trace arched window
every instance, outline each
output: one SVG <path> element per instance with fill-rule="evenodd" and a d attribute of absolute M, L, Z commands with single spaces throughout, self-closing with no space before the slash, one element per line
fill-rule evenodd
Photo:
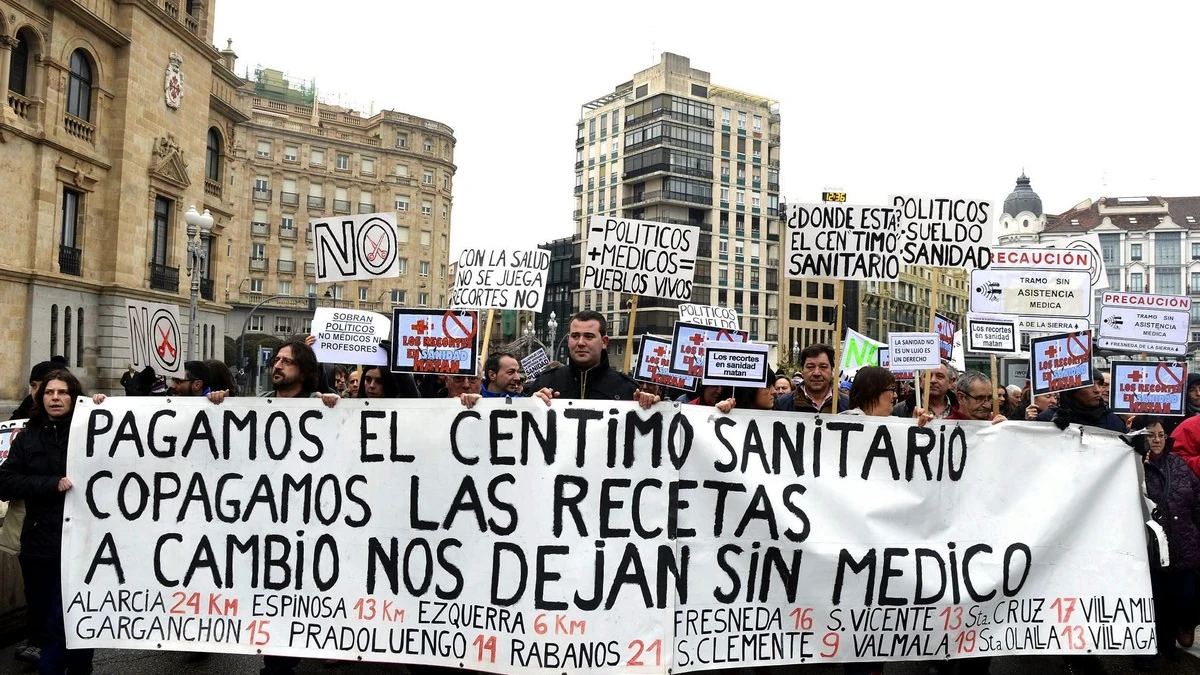
<path fill-rule="evenodd" d="M 72 326 L 71 319 L 71 308 L 68 306 L 64 308 L 64 350 L 63 354 L 67 361 L 66 365 L 70 367 L 71 349 Z"/>
<path fill-rule="evenodd" d="M 209 128 L 207 136 L 206 161 L 206 178 L 213 181 L 220 182 L 221 178 L 221 153 L 220 136 L 215 128 Z"/>
<path fill-rule="evenodd" d="M 51 308 L 50 341 L 50 354 L 53 355 L 57 352 L 58 342 L 58 307 L 55 303 Z"/>
<path fill-rule="evenodd" d="M 17 33 L 17 45 L 12 50 L 10 58 L 10 71 L 8 89 L 12 92 L 24 96 L 28 95 L 30 52 L 32 37 L 31 29 L 23 28 Z"/>
<path fill-rule="evenodd" d="M 91 121 L 90 115 L 92 78 L 92 68 L 90 59 L 85 51 L 77 48 L 71 55 L 68 88 L 67 113 L 85 121 Z"/>
<path fill-rule="evenodd" d="M 76 357 L 76 364 L 79 368 L 83 366 L 84 332 L 84 312 L 83 308 L 79 308 L 76 313 L 77 326 Z"/>

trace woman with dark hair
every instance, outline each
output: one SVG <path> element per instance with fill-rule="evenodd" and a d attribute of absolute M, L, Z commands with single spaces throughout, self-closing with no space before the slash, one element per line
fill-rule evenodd
<path fill-rule="evenodd" d="M 235 380 L 228 366 L 222 361 L 214 359 L 204 360 L 205 365 L 209 367 L 211 380 L 207 383 L 211 391 L 227 390 L 229 396 L 238 396 L 238 389 Z"/>
<path fill-rule="evenodd" d="M 859 369 L 853 380 L 849 395 L 850 409 L 844 412 L 850 414 L 885 417 L 890 415 L 896 403 L 897 395 L 896 379 L 892 372 L 885 368 L 874 366 L 866 366 Z"/>
<path fill-rule="evenodd" d="M 1110 430 L 1119 433 L 1126 433 L 1126 425 L 1109 408 L 1104 402 L 1102 396 L 1105 389 L 1098 378 L 1091 386 L 1059 392 L 1057 408 L 1049 408 L 1037 416 L 1036 421 L 1050 421 L 1063 430 L 1071 424 L 1077 424 Z"/>
<path fill-rule="evenodd" d="M 1165 431 L 1162 419 L 1154 416 L 1140 416 L 1134 425 L 1145 429 L 1145 437 L 1138 438 L 1139 451 L 1145 450 L 1145 494 L 1156 505 L 1166 536 L 1170 563 L 1166 568 L 1150 566 L 1159 649 L 1159 653 L 1169 657 L 1174 654 L 1176 641 L 1186 648 L 1192 646 L 1195 627 L 1193 618 L 1189 616 L 1197 590 L 1197 571 L 1200 567 L 1200 480 L 1181 457 L 1171 452 L 1171 439 Z M 1141 670 L 1150 670 L 1156 657 L 1135 657 L 1135 664 Z"/>
<path fill-rule="evenodd" d="M 80 382 L 68 370 L 55 370 L 46 374 L 34 403 L 33 414 L 24 430 L 13 439 L 8 458 L 0 467 L 0 500 L 24 499 L 26 506 L 26 518 L 21 537 L 21 568 L 26 577 L 27 602 L 43 616 L 44 629 L 39 671 L 44 675 L 63 675 L 68 669 L 72 673 L 91 673 L 93 649 L 67 650 L 61 590 L 61 558 L 64 493 L 74 485 L 66 475 L 68 441 L 75 401 L 83 394 Z"/>
<path fill-rule="evenodd" d="M 1038 416 L 1047 410 L 1056 407 L 1058 403 L 1058 395 L 1055 393 L 1051 393 L 1034 396 L 1031 402 L 1030 397 L 1030 390 L 1025 388 L 1019 407 L 1024 413 L 1023 418 L 1028 421 L 1033 421 L 1037 420 Z"/>
<path fill-rule="evenodd" d="M 718 402 L 715 407 L 723 413 L 729 413 L 732 409 L 751 410 L 774 410 L 775 386 L 769 385 L 765 387 L 733 387 L 733 396 Z"/>

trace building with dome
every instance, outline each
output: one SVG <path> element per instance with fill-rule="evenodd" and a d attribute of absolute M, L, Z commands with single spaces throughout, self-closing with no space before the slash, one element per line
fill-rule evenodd
<path fill-rule="evenodd" d="M 1189 295 L 1192 299 L 1189 369 L 1200 368 L 1200 196 L 1176 197 L 1144 196 L 1086 199 L 1061 214 L 1044 214 L 1040 197 L 1032 189 L 1030 180 L 1023 172 L 1006 201 L 996 230 L 1000 244 L 1006 246 L 1046 246 L 1086 235 L 1095 235 L 1103 258 L 1109 290 L 1172 295 Z"/>

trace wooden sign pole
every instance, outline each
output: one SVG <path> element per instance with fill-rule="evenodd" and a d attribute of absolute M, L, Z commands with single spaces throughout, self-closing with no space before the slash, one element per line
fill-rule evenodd
<path fill-rule="evenodd" d="M 486 362 L 489 351 L 490 338 L 492 330 L 493 319 L 495 310 L 493 309 L 488 309 L 486 317 L 486 322 L 480 358 L 481 362 L 480 366 L 482 369 L 482 363 Z"/>
<path fill-rule="evenodd" d="M 844 297 L 844 280 L 837 280 L 835 293 L 836 315 L 834 343 L 834 362 L 831 366 L 833 374 L 832 387 L 832 413 L 837 415 L 840 392 L 840 364 L 842 357 L 842 341 Z"/>
<path fill-rule="evenodd" d="M 997 389 L 997 359 L 995 354 L 990 354 L 990 366 L 993 398 L 992 411 L 993 416 L 996 416 L 999 412 L 999 399 L 996 393 Z"/>
<path fill-rule="evenodd" d="M 639 297 L 638 295 L 632 295 L 629 308 L 629 317 L 627 325 L 627 333 L 624 358 L 623 363 L 623 372 L 627 374 L 631 372 L 631 364 L 634 333 Z"/>
<path fill-rule="evenodd" d="M 933 273 L 932 286 L 931 305 L 929 323 L 929 332 L 936 332 L 936 314 L 938 307 L 938 297 L 940 289 L 940 277 L 941 273 L 939 268 L 931 268 Z M 931 371 L 925 371 L 924 376 L 924 396 L 922 408 L 929 413 L 929 388 L 931 375 Z M 940 335 L 939 337 L 939 350 L 940 348 Z"/>

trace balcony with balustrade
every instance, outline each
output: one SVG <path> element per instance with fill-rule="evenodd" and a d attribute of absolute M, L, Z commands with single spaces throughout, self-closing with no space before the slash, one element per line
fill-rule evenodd
<path fill-rule="evenodd" d="M 179 268 L 151 262 L 149 266 L 150 277 L 149 281 L 151 289 L 172 292 L 178 292 L 179 280 Z"/>

